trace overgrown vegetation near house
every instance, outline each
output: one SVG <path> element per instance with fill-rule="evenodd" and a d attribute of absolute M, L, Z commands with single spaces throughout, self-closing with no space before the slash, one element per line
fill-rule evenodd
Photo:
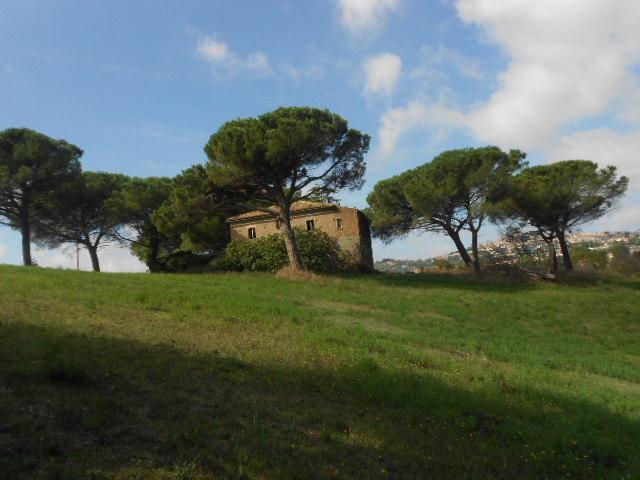
<path fill-rule="evenodd" d="M 460 275 L 383 275 L 323 277 L 316 281 L 294 282 L 263 274 L 163 275 L 92 273 L 0 266 L 0 470 L 2 478 L 126 479 L 437 478 L 639 478 L 640 466 L 640 278 L 608 279 L 569 287 L 561 284 L 479 282 Z"/>
<path fill-rule="evenodd" d="M 224 256 L 217 266 L 220 270 L 240 272 L 274 272 L 288 265 L 289 261 L 284 235 L 274 234 L 248 241 L 237 240 L 230 242 L 227 246 Z M 310 230 L 295 228 L 295 233 L 302 262 L 305 269 L 317 272 L 335 273 L 356 268 L 355 264 L 349 257 L 347 253 L 342 251 L 336 241 L 324 232 L 318 229 Z"/>

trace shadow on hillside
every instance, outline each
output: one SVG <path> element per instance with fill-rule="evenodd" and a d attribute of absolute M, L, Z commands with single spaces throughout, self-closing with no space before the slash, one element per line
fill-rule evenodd
<path fill-rule="evenodd" d="M 564 273 L 558 278 L 558 283 L 562 285 L 580 287 L 605 286 L 627 288 L 635 290 L 640 290 L 640 275 L 628 275 L 592 272 L 576 271 L 574 272 Z"/>
<path fill-rule="evenodd" d="M 168 345 L 154 345 L 7 323 L 0 325 L 0 455 L 0 470 L 10 478 L 110 478 L 118 472 L 119 478 L 431 478 L 503 478 L 616 477 L 640 475 L 637 456 L 640 424 L 591 404 L 514 388 L 506 383 L 475 392 L 458 390 L 430 377 L 428 364 L 423 375 L 403 370 L 388 371 L 369 360 L 335 372 L 316 368 L 261 367 L 216 353 L 188 355 Z"/>
<path fill-rule="evenodd" d="M 534 281 L 499 279 L 475 279 L 472 274 L 461 273 L 459 274 L 429 272 L 431 273 L 409 274 L 377 273 L 368 277 L 374 282 L 379 283 L 385 286 L 410 288 L 446 288 L 467 290 L 476 292 L 509 293 L 534 289 L 536 285 Z"/>

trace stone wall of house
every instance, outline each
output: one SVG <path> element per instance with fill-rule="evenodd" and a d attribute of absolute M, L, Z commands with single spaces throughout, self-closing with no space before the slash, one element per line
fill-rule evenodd
<path fill-rule="evenodd" d="M 316 229 L 320 229 L 336 240 L 341 249 L 348 252 L 353 256 L 353 260 L 367 268 L 373 268 L 373 260 L 368 222 L 365 216 L 355 208 L 332 206 L 326 209 L 292 212 L 292 223 L 293 227 L 307 228 L 307 220 L 313 220 Z M 249 240 L 249 229 L 254 228 L 258 238 L 277 233 L 282 233 L 282 228 L 278 228 L 278 223 L 274 218 L 247 218 L 230 225 L 232 240 Z M 342 228 L 338 229 L 337 224 L 339 218 L 342 222 Z"/>

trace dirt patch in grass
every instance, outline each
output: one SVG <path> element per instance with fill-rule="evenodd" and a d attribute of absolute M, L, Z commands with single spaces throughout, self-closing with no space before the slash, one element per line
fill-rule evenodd
<path fill-rule="evenodd" d="M 439 320 L 445 320 L 449 321 L 454 320 L 452 317 L 447 315 L 436 312 L 417 312 L 414 314 L 420 318 L 427 319 L 432 320 L 430 319 Z"/>
<path fill-rule="evenodd" d="M 318 281 L 323 279 L 323 277 L 313 272 L 306 270 L 298 270 L 293 268 L 289 266 L 285 266 L 276 272 L 275 275 L 276 277 L 288 280 L 301 281 Z"/>
<path fill-rule="evenodd" d="M 346 315 L 332 315 L 327 319 L 335 325 L 346 326 L 359 326 L 368 330 L 399 335 L 406 333 L 405 330 L 398 327 L 370 317 L 366 318 L 355 317 Z"/>
<path fill-rule="evenodd" d="M 355 304 L 335 301 L 323 300 L 316 302 L 312 303 L 311 306 L 314 307 L 328 310 L 346 312 L 351 311 L 355 312 L 376 313 L 380 313 L 384 314 L 388 312 L 381 308 L 369 305 L 359 304 Z"/>

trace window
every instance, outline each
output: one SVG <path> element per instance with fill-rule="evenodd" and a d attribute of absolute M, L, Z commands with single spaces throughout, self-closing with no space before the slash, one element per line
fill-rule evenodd
<path fill-rule="evenodd" d="M 314 220 L 307 220 L 306 222 L 307 230 L 310 231 L 315 229 L 315 224 Z"/>
<path fill-rule="evenodd" d="M 339 231 L 340 230 L 343 228 L 343 223 L 341 218 L 336 218 L 336 227 Z"/>
<path fill-rule="evenodd" d="M 251 239 L 255 239 L 256 237 L 256 232 L 255 228 L 249 228 L 248 231 L 248 238 Z"/>

